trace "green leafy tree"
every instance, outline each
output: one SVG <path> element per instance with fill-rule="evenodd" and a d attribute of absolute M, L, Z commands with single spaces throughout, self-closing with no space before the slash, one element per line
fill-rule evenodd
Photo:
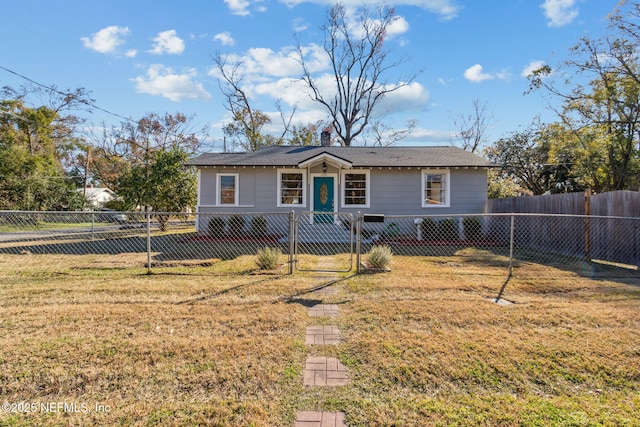
<path fill-rule="evenodd" d="M 64 146 L 69 140 L 70 130 L 65 128 L 58 112 L 46 106 L 34 108 L 27 107 L 22 99 L 5 99 L 0 102 L 0 209 L 36 210 L 51 210 L 76 209 L 82 206 L 82 200 L 76 192 L 72 180 L 69 180 L 62 165 L 62 154 L 66 152 Z"/>
<path fill-rule="evenodd" d="M 496 180 L 511 179 L 522 188 L 536 195 L 544 194 L 548 189 L 546 177 L 546 166 L 548 158 L 548 149 L 539 143 L 537 126 L 531 126 L 523 131 L 513 132 L 510 136 L 501 138 L 485 149 L 485 153 L 488 159 L 500 166 L 496 173 Z"/>
<path fill-rule="evenodd" d="M 553 193 L 582 191 L 588 188 L 592 188 L 599 192 L 603 188 L 604 176 L 604 160 L 602 154 L 602 139 L 597 135 L 587 136 L 594 128 L 584 128 L 579 136 L 572 130 L 560 123 L 553 123 L 541 126 L 539 134 L 540 143 L 548 149 L 548 161 L 545 175 L 549 191 Z"/>
<path fill-rule="evenodd" d="M 283 145 L 283 139 L 277 139 L 271 135 L 263 132 L 263 128 L 267 125 L 271 123 L 271 118 L 261 111 L 247 108 L 233 112 L 233 117 L 231 121 L 222 127 L 225 136 L 229 137 L 233 144 L 240 147 L 246 151 L 255 151 L 263 146 L 272 145 Z"/>
<path fill-rule="evenodd" d="M 116 206 L 123 210 L 152 210 L 156 212 L 185 212 L 194 209 L 197 195 L 195 171 L 184 166 L 189 157 L 199 149 L 201 139 L 207 136 L 207 127 L 194 130 L 191 117 L 178 113 L 165 115 L 149 114 L 136 122 L 128 121 L 113 127 L 102 135 L 102 139 L 93 150 L 92 170 L 95 177 L 102 182 L 111 181 L 114 191 L 121 197 Z M 166 228 L 169 219 L 168 215 L 156 215 L 162 228 Z"/>
<path fill-rule="evenodd" d="M 130 208 L 138 206 L 148 206 L 157 212 L 183 212 L 193 209 L 196 203 L 196 191 L 197 179 L 195 170 L 184 165 L 189 158 L 189 154 L 182 147 L 173 147 L 167 150 L 159 150 L 151 153 L 148 165 L 143 163 L 133 166 L 119 181 L 120 194 L 125 204 Z M 169 217 L 165 215 L 157 215 L 162 230 L 166 230 Z"/>
<path fill-rule="evenodd" d="M 91 173 L 92 179 L 109 187 L 119 194 L 129 194 L 123 208 L 130 210 L 144 207 L 148 201 L 146 195 L 146 182 L 140 178 L 150 174 L 158 152 L 170 152 L 177 149 L 189 156 L 195 153 L 201 146 L 201 141 L 208 136 L 208 127 L 196 128 L 193 124 L 194 117 L 189 117 L 179 113 L 162 115 L 148 114 L 138 121 L 126 121 L 105 130 L 102 135 L 93 137 L 97 140 L 91 150 Z M 145 170 L 145 174 L 132 173 L 132 169 Z M 151 202 L 150 206 L 159 206 Z M 135 175 L 138 179 L 131 179 Z"/>
<path fill-rule="evenodd" d="M 561 107 L 556 110 L 562 127 L 571 133 L 571 138 L 565 138 L 555 152 L 572 157 L 575 170 L 580 172 L 582 182 L 597 191 L 604 191 L 639 188 L 638 135 L 640 131 L 640 40 L 637 21 L 640 16 L 639 2 L 622 1 L 609 19 L 611 23 L 608 34 L 600 39 L 583 38 L 571 50 L 571 56 L 554 68 L 546 64 L 530 76 L 532 89 L 542 89 L 557 99 L 561 99 Z M 572 154 L 566 140 L 571 140 L 575 150 Z"/>
<path fill-rule="evenodd" d="M 522 194 L 523 190 L 514 180 L 512 177 L 502 174 L 500 174 L 493 170 L 490 170 L 488 176 L 488 198 L 503 198 L 516 197 Z"/>
<path fill-rule="evenodd" d="M 290 132 L 290 136 L 287 142 L 291 145 L 314 146 L 320 145 L 320 141 L 318 137 L 319 124 L 310 124 L 306 126 L 292 126 Z"/>

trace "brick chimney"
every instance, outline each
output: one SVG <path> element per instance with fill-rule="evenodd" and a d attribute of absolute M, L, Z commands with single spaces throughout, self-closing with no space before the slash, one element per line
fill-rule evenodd
<path fill-rule="evenodd" d="M 321 133 L 321 146 L 324 147 L 328 147 L 333 145 L 331 138 L 331 133 L 333 129 L 333 128 L 332 124 L 323 129 Z"/>

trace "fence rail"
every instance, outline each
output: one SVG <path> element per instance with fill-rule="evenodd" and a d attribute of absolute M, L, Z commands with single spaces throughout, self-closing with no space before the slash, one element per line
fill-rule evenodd
<path fill-rule="evenodd" d="M 412 256 L 454 256 L 464 249 L 472 248 L 515 259 L 541 263 L 582 263 L 586 260 L 600 260 L 637 267 L 640 259 L 640 218 L 571 215 L 521 214 L 496 214 L 449 216 L 379 216 L 305 212 L 199 214 L 187 215 L 182 213 L 52 212 L 0 211 L 0 254 L 104 255 L 102 262 L 132 260 L 149 270 L 161 265 L 205 265 L 213 259 L 225 260 L 245 256 L 255 256 L 256 252 L 267 247 L 280 249 L 284 257 L 282 273 L 318 270 L 348 271 L 361 269 L 360 259 L 375 245 L 388 245 L 394 254 Z M 317 257 L 334 256 L 332 264 L 319 265 Z"/>

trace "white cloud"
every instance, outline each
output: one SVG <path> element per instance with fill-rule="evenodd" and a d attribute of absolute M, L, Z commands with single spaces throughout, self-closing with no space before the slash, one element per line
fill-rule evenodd
<path fill-rule="evenodd" d="M 417 142 L 432 143 L 448 143 L 451 139 L 453 135 L 450 131 L 446 131 L 419 127 L 413 131 L 408 139 L 409 140 Z"/>
<path fill-rule="evenodd" d="M 299 62 L 297 49 L 293 47 L 286 47 L 277 52 L 267 48 L 252 48 L 242 55 L 229 55 L 226 59 L 227 64 L 239 64 L 236 74 L 241 77 L 244 83 L 271 81 L 273 77 L 280 78 L 293 76 L 298 77 L 302 74 L 302 68 Z M 308 57 L 308 67 L 313 71 L 320 69 L 325 69 L 328 65 L 327 59 L 322 59 L 321 47 L 315 46 L 302 48 Z M 215 67 L 210 70 L 209 74 L 215 77 L 219 77 L 217 67 Z"/>
<path fill-rule="evenodd" d="M 409 31 L 409 23 L 402 16 L 398 16 L 398 19 L 391 24 L 387 29 L 387 33 L 389 36 L 393 36 L 405 33 Z"/>
<path fill-rule="evenodd" d="M 521 74 L 521 76 L 527 78 L 533 74 L 533 72 L 545 65 L 545 62 L 540 60 L 534 60 L 526 66 L 523 70 Z"/>
<path fill-rule="evenodd" d="M 495 77 L 501 80 L 506 80 L 510 79 L 511 75 L 509 71 L 507 69 L 499 71 L 495 75 Z"/>
<path fill-rule="evenodd" d="M 146 77 L 141 76 L 134 79 L 137 93 L 144 93 L 162 96 L 171 100 L 177 102 L 187 99 L 204 100 L 208 100 L 212 97 L 204 88 L 201 83 L 193 81 L 197 74 L 194 69 L 186 69 L 181 74 L 175 73 L 172 69 L 159 64 L 153 64 L 148 68 Z"/>
<path fill-rule="evenodd" d="M 501 80 L 506 80 L 510 79 L 511 75 L 508 69 L 506 69 L 496 72 L 492 73 L 488 73 L 484 72 L 483 66 L 479 64 L 475 64 L 464 71 L 464 76 L 466 79 L 475 83 L 479 83 L 488 80 L 498 79 Z"/>
<path fill-rule="evenodd" d="M 465 78 L 475 83 L 478 83 L 486 80 L 490 80 L 496 78 L 493 75 L 483 72 L 483 68 L 481 64 L 476 64 L 465 70 L 464 75 Z"/>
<path fill-rule="evenodd" d="M 161 32 L 153 39 L 154 45 L 150 52 L 154 54 L 162 54 L 166 53 L 171 54 L 180 54 L 184 51 L 185 47 L 185 43 L 177 34 L 175 30 L 166 30 L 168 31 Z"/>
<path fill-rule="evenodd" d="M 81 39 L 85 47 L 101 53 L 114 53 L 118 47 L 124 43 L 124 37 L 130 34 L 129 27 L 109 26 L 91 35 L 91 37 L 82 37 Z"/>
<path fill-rule="evenodd" d="M 242 16 L 249 15 L 248 9 L 251 4 L 250 0 L 223 0 L 227 5 L 233 14 Z"/>
<path fill-rule="evenodd" d="M 541 6 L 544 10 L 544 14 L 548 21 L 548 26 L 553 27 L 560 27 L 571 23 L 578 15 L 578 11 L 575 7 L 577 0 L 545 0 Z"/>
<path fill-rule="evenodd" d="M 460 11 L 461 7 L 456 4 L 456 0 L 391 0 L 384 3 L 390 6 L 416 6 L 436 14 L 443 19 L 447 20 L 455 18 Z M 323 5 L 332 6 L 336 0 L 280 0 L 280 2 L 285 4 L 290 7 L 305 3 L 313 3 Z M 380 0 L 342 0 L 341 3 L 348 7 L 359 7 L 366 4 L 375 6 L 380 4 Z M 228 3 L 234 2 L 248 2 L 245 0 L 224 0 Z"/>
<path fill-rule="evenodd" d="M 412 110 L 419 109 L 423 110 L 429 101 L 430 95 L 429 91 L 421 84 L 416 82 L 413 82 L 386 94 L 380 102 L 379 109 L 388 112 L 410 111 Z"/>
<path fill-rule="evenodd" d="M 133 49 L 132 49 L 125 52 L 125 56 L 129 58 L 135 58 L 137 55 L 137 50 Z"/>
<path fill-rule="evenodd" d="M 307 110 L 314 111 L 326 115 L 326 109 L 312 99 L 308 85 L 299 79 L 289 78 L 283 78 L 275 81 L 258 84 L 252 87 L 252 95 L 265 95 L 274 99 L 278 99 L 290 106 L 297 106 L 300 112 Z M 381 99 L 376 107 L 377 112 L 386 114 L 423 109 L 428 102 L 430 95 L 424 86 L 417 82 L 413 82 L 388 93 Z M 336 92 L 335 79 L 334 75 L 327 73 L 316 78 L 315 82 L 320 92 L 324 95 L 325 99 L 331 99 Z M 394 88 L 390 84 L 387 89 Z"/>
<path fill-rule="evenodd" d="M 229 32 L 223 32 L 215 35 L 213 38 L 214 41 L 219 41 L 222 45 L 227 46 L 233 46 L 235 43 L 235 41 Z"/>
<path fill-rule="evenodd" d="M 295 33 L 299 33 L 308 29 L 310 27 L 309 26 L 306 22 L 306 21 L 301 18 L 297 18 L 293 20 L 293 30 Z"/>
<path fill-rule="evenodd" d="M 299 74 L 301 71 L 301 67 L 297 59 L 297 55 L 295 50 L 275 52 L 267 48 L 253 48 L 248 51 L 249 64 L 253 69 L 253 71 L 261 72 L 266 75 L 278 77 L 287 76 L 294 74 Z"/>
<path fill-rule="evenodd" d="M 330 68 L 330 60 L 323 46 L 316 44 L 310 44 L 302 47 L 302 53 L 304 57 L 307 68 L 309 72 L 313 73 L 328 69 Z"/>

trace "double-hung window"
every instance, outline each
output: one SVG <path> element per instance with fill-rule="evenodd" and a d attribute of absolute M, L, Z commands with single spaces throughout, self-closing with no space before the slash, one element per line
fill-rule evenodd
<path fill-rule="evenodd" d="M 238 174 L 229 174 L 221 173 L 217 175 L 217 183 L 218 205 L 224 205 L 237 206 L 239 203 L 239 197 Z"/>
<path fill-rule="evenodd" d="M 370 175 L 368 170 L 362 170 L 358 171 L 347 171 L 343 172 L 343 188 L 342 207 L 355 207 L 368 208 L 370 205 L 370 189 L 369 180 Z"/>
<path fill-rule="evenodd" d="M 280 207 L 287 206 L 305 206 L 305 199 L 306 177 L 305 173 L 297 169 L 283 169 L 278 171 L 278 201 L 277 205 Z"/>
<path fill-rule="evenodd" d="M 450 207 L 450 194 L 449 171 L 445 170 L 423 170 L 422 175 L 422 207 Z"/>

